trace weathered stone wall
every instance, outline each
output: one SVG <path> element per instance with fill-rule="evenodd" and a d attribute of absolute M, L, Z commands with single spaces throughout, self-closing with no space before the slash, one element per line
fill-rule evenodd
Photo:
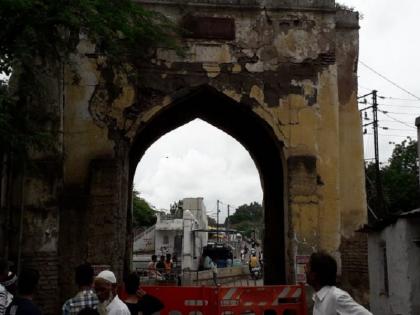
<path fill-rule="evenodd" d="M 148 146 L 165 133 L 197 117 L 204 119 L 235 137 L 248 149 L 260 172 L 266 212 L 265 265 L 274 282 L 285 281 L 283 273 L 287 272 L 287 281 L 294 281 L 294 260 L 296 255 L 307 255 L 318 249 L 328 250 L 340 261 L 340 244 L 342 237 L 350 238 L 365 221 L 366 213 L 362 158 L 362 140 L 356 97 L 357 86 L 358 26 L 357 13 L 335 11 L 334 1 L 248 1 L 243 2 L 195 2 L 181 3 L 154 1 L 143 4 L 148 8 L 159 10 L 192 31 L 184 40 L 185 56 L 178 56 L 173 50 L 157 49 L 148 60 L 139 60 L 136 69 L 140 76 L 140 82 L 131 82 L 123 75 L 112 70 L 87 41 L 81 40 L 78 53 L 72 56 L 76 69 L 64 68 L 64 79 L 51 84 L 58 92 L 50 94 L 59 120 L 59 159 L 50 159 L 55 169 L 44 173 L 44 177 L 27 176 L 25 194 L 23 249 L 25 256 L 57 255 L 61 301 L 74 293 L 73 268 L 84 261 L 110 265 L 120 279 L 130 254 L 130 188 L 136 165 Z"/>
<path fill-rule="evenodd" d="M 58 285 L 59 263 L 57 257 L 57 252 L 38 252 L 26 257 L 22 257 L 23 261 L 22 262 L 25 268 L 32 268 L 38 270 L 40 275 L 35 302 L 42 310 L 43 314 L 56 314 L 60 313 L 59 308 L 59 296 L 57 293 L 59 289 Z"/>
<path fill-rule="evenodd" d="M 359 232 L 354 234 L 351 238 L 347 238 L 343 237 L 341 240 L 340 250 L 342 266 L 341 267 L 341 275 L 339 278 L 339 282 L 341 287 L 350 293 L 353 298 L 360 303 L 367 306 L 369 305 L 369 281 L 368 258 L 368 234 Z"/>
<path fill-rule="evenodd" d="M 419 314 L 420 310 L 420 276 L 418 271 L 420 262 L 420 251 L 418 243 L 420 219 L 417 214 L 399 218 L 394 222 L 383 228 L 369 233 L 369 274 L 371 287 L 370 290 L 370 301 L 371 309 L 374 314 L 382 314 L 386 315 L 397 314 L 405 314 L 410 315 Z"/>

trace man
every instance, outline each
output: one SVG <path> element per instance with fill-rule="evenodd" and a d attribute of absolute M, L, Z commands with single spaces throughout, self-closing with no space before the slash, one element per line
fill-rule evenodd
<path fill-rule="evenodd" d="M 157 262 L 156 267 L 157 271 L 161 274 L 163 274 L 165 270 L 165 257 L 166 256 L 162 255 L 161 254 L 159 262 Z"/>
<path fill-rule="evenodd" d="M 94 272 L 93 267 L 89 264 L 82 264 L 76 268 L 75 277 L 76 284 L 78 285 L 79 291 L 74 297 L 70 299 L 65 302 L 62 308 L 62 315 L 77 315 L 82 309 L 89 308 L 96 309 L 99 302 L 97 297 L 92 288 Z"/>
<path fill-rule="evenodd" d="M 212 262 L 212 261 L 207 251 L 205 251 L 207 250 L 203 251 L 203 258 L 204 256 L 203 262 L 203 266 L 204 270 L 208 270 L 212 268 L 211 264 Z"/>
<path fill-rule="evenodd" d="M 21 271 L 18 279 L 18 283 L 17 287 L 18 291 L 18 296 L 13 298 L 12 302 L 8 307 L 6 311 L 6 315 L 41 315 L 41 312 L 36 305 L 32 302 L 33 298 L 39 279 L 39 274 L 36 270 L 30 269 L 25 269 Z"/>
<path fill-rule="evenodd" d="M 255 253 L 253 254 L 252 255 L 249 260 L 249 269 L 251 273 L 252 271 L 252 269 L 258 267 L 258 260 Z"/>
<path fill-rule="evenodd" d="M 126 299 L 124 301 L 130 311 L 131 315 L 138 315 L 139 313 L 143 315 L 151 315 L 159 311 L 164 308 L 163 304 L 160 300 L 155 297 L 148 294 L 141 289 L 140 288 L 140 281 L 139 276 L 135 273 L 131 273 L 125 280 L 125 288 L 127 295 Z"/>
<path fill-rule="evenodd" d="M 157 272 L 156 267 L 157 256 L 156 255 L 152 255 L 151 258 L 151 260 L 148 265 L 148 272 L 149 278 L 154 279 L 156 279 L 160 277 L 160 274 Z"/>
<path fill-rule="evenodd" d="M 97 308 L 100 315 L 130 315 L 129 309 L 119 298 L 117 294 L 117 281 L 114 273 L 108 270 L 104 270 L 98 274 L 94 281 L 94 288 L 98 298 L 99 302 Z"/>
<path fill-rule="evenodd" d="M 313 311 L 313 315 L 373 315 L 369 311 L 354 301 L 348 293 L 336 287 L 336 283 L 337 263 L 333 257 L 323 252 L 321 252 L 312 254 L 308 263 L 306 266 L 306 275 L 308 284 L 312 286 L 316 292 L 313 297 L 314 304 Z"/>
<path fill-rule="evenodd" d="M 12 295 L 7 291 L 5 287 L 2 283 L 7 280 L 7 279 L 9 268 L 8 260 L 0 259 L 0 283 L 1 281 L 0 288 L 0 315 L 4 315 L 7 307 L 10 303 L 12 298 Z"/>

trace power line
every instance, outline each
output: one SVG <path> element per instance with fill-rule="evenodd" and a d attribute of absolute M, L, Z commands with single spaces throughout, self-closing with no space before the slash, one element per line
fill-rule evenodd
<path fill-rule="evenodd" d="M 415 102 L 419 102 L 419 100 L 407 99 L 403 98 L 399 98 L 387 96 L 378 96 L 379 98 L 384 99 L 388 99 L 402 101 Z"/>
<path fill-rule="evenodd" d="M 417 128 L 405 122 L 400 120 L 393 117 L 386 113 L 388 112 L 380 110 L 379 110 L 377 110 L 381 113 L 385 115 L 395 121 L 407 126 L 411 128 L 415 129 Z"/>
<path fill-rule="evenodd" d="M 386 130 L 402 131 L 413 131 L 414 133 L 414 130 L 410 129 L 405 129 L 391 128 L 386 127 L 387 129 Z"/>
<path fill-rule="evenodd" d="M 407 138 L 410 136 L 404 135 L 388 134 L 379 133 L 379 136 L 388 137 L 388 136 L 390 137 L 394 137 Z M 371 136 L 375 134 L 371 133 L 366 133 L 363 135 L 367 135 Z"/>
<path fill-rule="evenodd" d="M 417 114 L 409 113 L 401 113 L 389 111 L 385 111 L 386 113 L 400 115 L 408 115 L 413 116 Z"/>
<path fill-rule="evenodd" d="M 420 110 L 420 105 L 418 106 L 403 105 L 397 104 L 383 104 L 381 103 L 378 105 L 382 106 L 391 107 L 408 108 L 415 108 Z"/>
<path fill-rule="evenodd" d="M 420 104 L 419 106 L 411 105 L 392 104 L 377 103 L 381 106 L 386 106 L 399 107 L 416 108 L 420 110 Z M 360 104 L 367 105 L 373 105 L 372 103 L 365 100 L 366 101 L 361 101 L 357 102 Z"/>
<path fill-rule="evenodd" d="M 398 88 L 411 96 L 415 97 L 416 99 L 420 101 L 420 97 L 417 96 L 399 85 L 393 81 L 389 79 L 383 75 L 366 64 L 360 60 L 359 59 L 359 63 L 366 67 L 366 68 L 370 70 L 385 80 Z"/>

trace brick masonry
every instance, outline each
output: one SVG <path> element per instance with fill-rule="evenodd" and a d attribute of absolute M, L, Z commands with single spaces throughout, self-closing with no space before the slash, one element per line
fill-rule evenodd
<path fill-rule="evenodd" d="M 40 275 L 40 278 L 36 295 L 34 301 L 39 307 L 44 315 L 60 314 L 59 295 L 56 293 L 59 291 L 58 280 L 58 261 L 57 252 L 39 252 L 30 257 L 23 257 L 23 261 L 22 268 L 32 268 L 38 270 Z"/>
<path fill-rule="evenodd" d="M 350 293 L 355 300 L 365 305 L 369 305 L 369 285 L 368 262 L 368 235 L 365 233 L 358 233 L 360 232 L 354 234 L 351 238 L 342 238 L 340 247 L 341 255 L 342 271 L 340 279 L 340 283 L 341 287 Z"/>

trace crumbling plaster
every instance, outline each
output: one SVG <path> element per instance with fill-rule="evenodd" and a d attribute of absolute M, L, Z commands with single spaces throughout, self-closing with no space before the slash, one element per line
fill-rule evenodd
<path fill-rule="evenodd" d="M 140 81 L 132 82 L 121 73 L 107 67 L 107 60 L 96 53 L 94 47 L 83 38 L 70 66 L 65 68 L 63 81 L 53 88 L 62 87 L 56 105 L 61 116 L 62 158 L 58 164 L 62 169 L 53 180 L 42 179 L 37 189 L 30 186 L 25 193 L 26 206 L 35 217 L 24 218 L 24 225 L 33 227 L 26 235 L 42 234 L 37 240 L 38 246 L 34 247 L 32 242 L 24 242 L 26 255 L 38 251 L 60 252 L 60 260 L 72 266 L 60 265 L 62 296 L 71 291 L 71 268 L 85 259 L 112 264 L 120 275 L 123 267 L 118 259 L 127 259 L 130 253 L 124 249 L 130 236 L 127 214 L 130 183 L 129 153 L 135 140 L 142 136 L 142 130 L 168 109 L 177 106 L 177 101 L 204 85 L 235 101 L 246 111 L 252 112 L 257 120 L 269 128 L 282 151 L 284 178 L 284 212 L 286 219 L 284 229 L 289 273 L 294 274 L 293 257 L 298 254 L 308 254 L 317 249 L 326 249 L 340 259 L 339 249 L 341 237 L 351 236 L 366 220 L 363 165 L 362 138 L 356 98 L 357 85 L 358 27 L 357 13 L 335 11 L 333 1 L 301 1 L 294 7 L 282 0 L 278 7 L 261 7 L 252 5 L 239 9 L 238 5 L 208 4 L 179 6 L 149 2 L 145 7 L 158 10 L 179 22 L 187 15 L 230 18 L 234 20 L 235 40 L 184 39 L 185 56 L 179 56 L 173 50 L 157 49 L 148 60 L 138 60 L 136 71 Z M 76 237 L 87 238 L 86 245 L 73 242 Z M 109 257 L 109 247 L 117 251 L 115 257 Z M 95 228 L 97 212 L 102 226 Z M 113 238 L 109 245 L 104 243 L 104 239 Z"/>
<path fill-rule="evenodd" d="M 337 48 L 336 15 L 316 12 L 270 11 L 250 10 L 240 13 L 227 10 L 221 11 L 209 8 L 200 11 L 200 16 L 235 17 L 236 37 L 235 41 L 205 40 L 186 40 L 185 57 L 177 56 L 174 51 L 158 49 L 155 56 L 148 63 L 139 63 L 139 71 L 145 81 L 134 87 L 116 74 L 112 81 L 119 89 L 118 95 L 112 99 L 107 90 L 107 84 L 99 69 L 104 60 L 90 59 L 81 55 L 81 80 L 76 84 L 69 84 L 66 88 L 66 108 L 65 123 L 71 132 L 66 132 L 66 151 L 78 151 L 78 156 L 66 155 L 65 169 L 68 176 L 76 181 L 84 182 L 89 160 L 101 156 L 116 156 L 114 141 L 110 136 L 109 127 L 119 131 L 130 141 L 135 137 L 139 129 L 173 102 L 181 91 L 190 89 L 195 86 L 208 85 L 252 109 L 262 119 L 269 124 L 280 142 L 284 143 L 284 156 L 305 155 L 316 157 L 316 170 L 320 183 L 316 183 L 316 190 L 308 200 L 290 195 L 290 208 L 294 230 L 315 247 L 323 248 L 333 252 L 338 249 L 342 232 L 347 235 L 365 222 L 365 214 L 363 200 L 362 173 L 357 171 L 357 179 L 351 179 L 353 186 L 361 189 L 352 194 L 357 196 L 358 202 L 339 186 L 348 187 L 347 180 L 352 176 L 342 176 L 341 171 L 349 175 L 353 170 L 340 164 L 350 165 L 359 163 L 361 155 L 360 132 L 348 133 L 346 129 L 359 127 L 359 119 L 355 112 L 355 86 L 338 86 L 339 67 L 343 68 L 346 77 L 355 75 L 347 66 L 346 60 L 339 65 L 335 62 L 335 56 L 353 52 L 353 59 L 357 57 L 357 37 L 352 36 L 350 44 L 342 37 Z M 163 12 L 174 18 L 182 19 L 182 15 L 178 9 L 171 7 L 159 7 Z M 339 89 L 353 89 L 353 98 L 339 102 Z M 126 112 L 135 109 L 138 118 L 124 116 Z M 341 219 L 341 208 L 347 214 Z M 73 136 L 77 133 L 83 133 L 83 137 Z M 346 223 L 342 229 L 341 220 Z"/>

